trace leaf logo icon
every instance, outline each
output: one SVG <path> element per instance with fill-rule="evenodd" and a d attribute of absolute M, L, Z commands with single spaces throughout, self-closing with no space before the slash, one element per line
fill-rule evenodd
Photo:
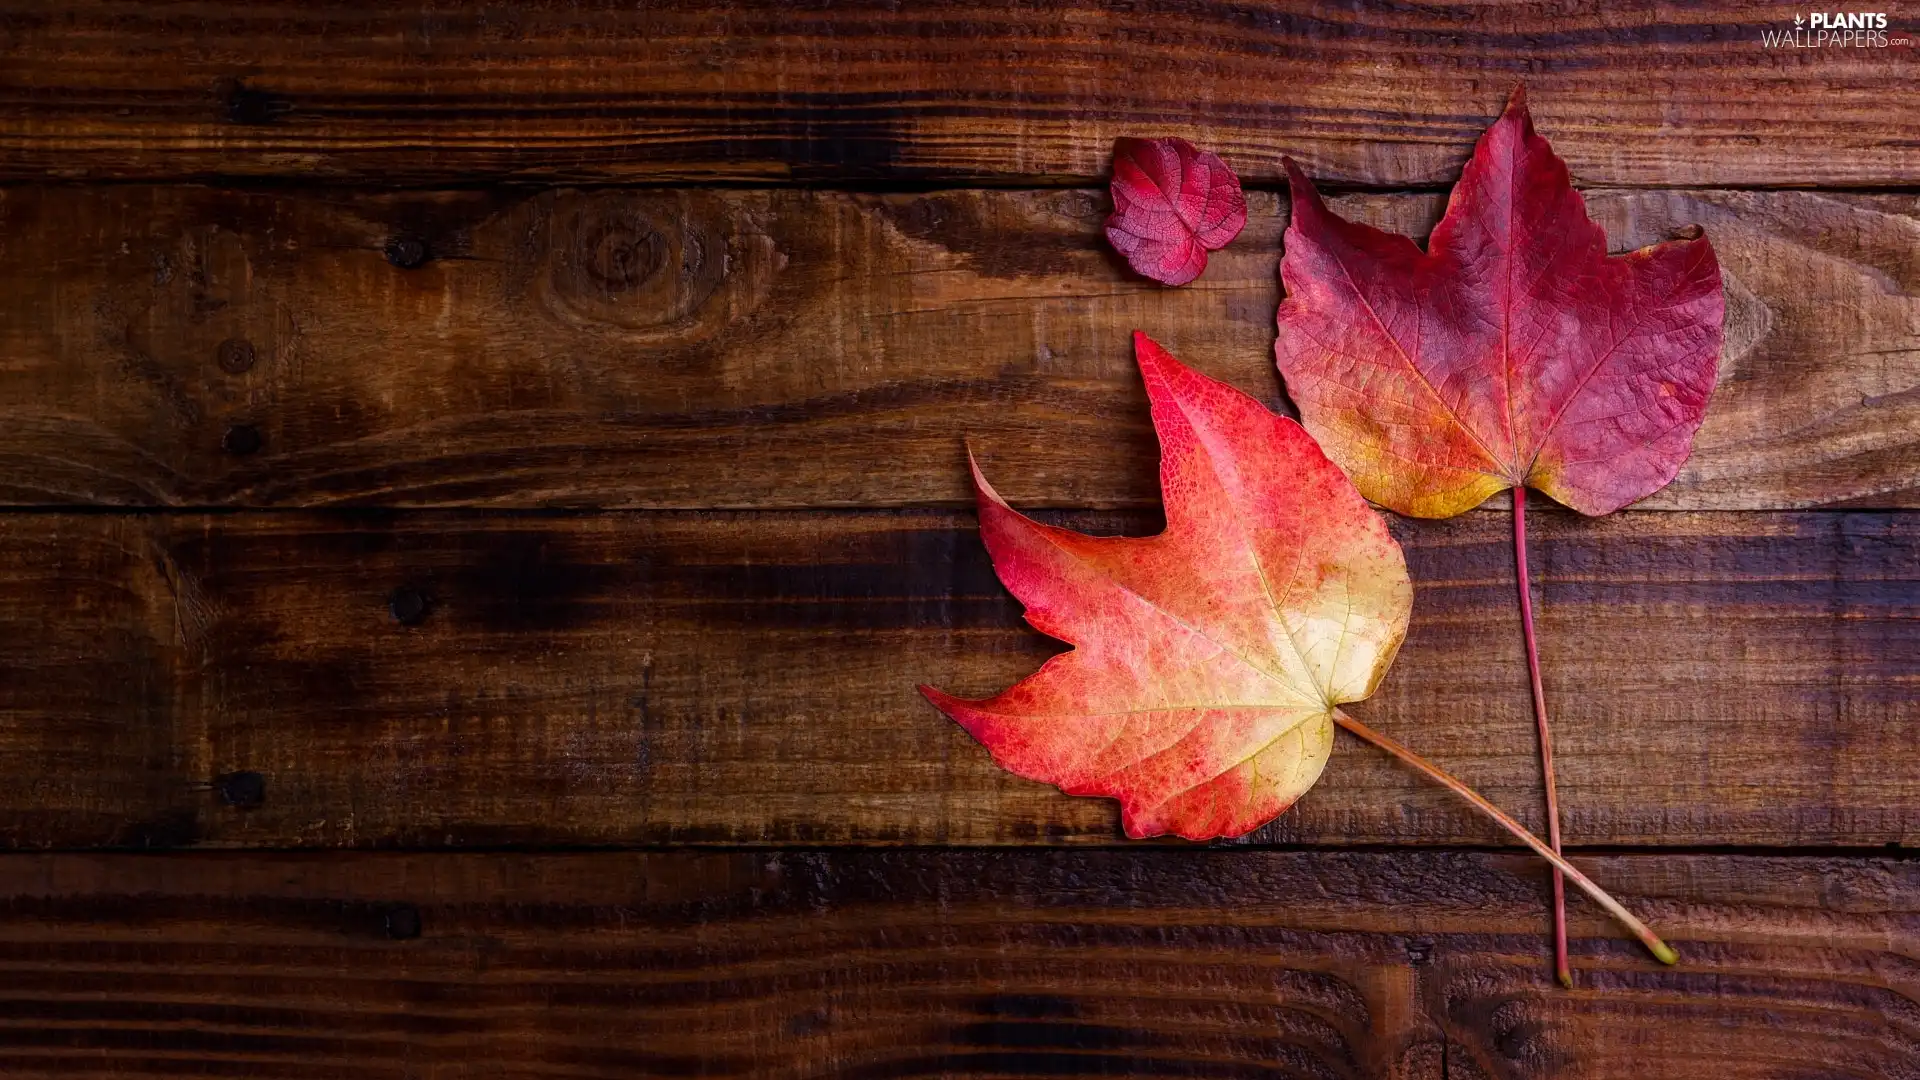
<path fill-rule="evenodd" d="M 1804 16 L 1797 13 L 1794 17 L 1794 24 L 1797 29 L 1803 27 L 1804 23 Z"/>

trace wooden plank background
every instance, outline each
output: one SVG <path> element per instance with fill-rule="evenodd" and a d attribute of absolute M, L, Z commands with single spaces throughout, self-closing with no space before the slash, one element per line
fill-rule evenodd
<path fill-rule="evenodd" d="M 1644 1076 L 1845 1077 L 1909 1080 L 1920 1074 L 1918 863 L 1856 858 L 1680 855 L 1590 858 L 1591 873 L 1660 924 L 1687 959 L 1679 969 L 1657 968 L 1584 909 L 1571 928 L 1577 988 L 1549 988 L 1539 974 L 1544 876 L 1537 862 L 1506 854 L 1160 851 L 1145 859 L 1132 852 L 867 852 L 140 857 L 72 854 L 0 859 L 0 965 L 8 974 L 0 1059 L 29 1075 L 175 1076 L 187 1070 L 255 1076 L 1016 1076 L 1393 1077 L 1397 1080 L 1461 1080 L 1534 1075 L 1594 1080 Z"/>
<path fill-rule="evenodd" d="M 1272 402 L 1280 398 L 1271 354 L 1284 197 L 1255 193 L 1249 228 L 1192 289 L 1168 290 L 1131 276 L 1104 243 L 1105 195 L 1095 191 L 960 191 L 907 195 L 765 190 L 470 191 L 388 195 L 121 187 L 0 189 L 1 392 L 15 421 L 0 433 L 0 497 L 21 504 L 774 507 L 971 505 L 961 440 L 971 440 L 1005 496 L 1020 506 L 1114 507 L 1157 501 L 1156 452 L 1130 350 L 1130 331 L 1144 327 L 1183 358 Z M 1646 508 L 1920 507 L 1920 350 L 1920 199 L 1910 195 L 1691 191 L 1594 191 L 1590 205 L 1620 250 L 1646 245 L 1692 224 L 1710 228 L 1728 280 L 1730 317 L 1720 385 L 1694 455 L 1677 481 Z M 1437 194 L 1337 199 L 1338 208 L 1381 226 L 1424 236 L 1443 206 Z M 399 240 L 421 244 L 426 263 L 398 268 L 384 253 Z"/>
<path fill-rule="evenodd" d="M 7 0 L 9 63 L 0 74 L 0 175 L 83 177 L 291 176 L 416 183 L 476 178 L 998 182 L 1103 177 L 1116 135 L 1183 134 L 1225 153 L 1249 177 L 1272 182 L 1286 153 L 1332 182 L 1388 187 L 1449 185 L 1477 135 L 1516 83 L 1527 83 L 1558 150 L 1590 184 L 1788 186 L 1911 185 L 1920 157 L 1911 108 L 1916 49 L 1764 49 L 1762 31 L 1791 29 L 1794 9 L 1750 0 L 1678 5 L 1653 1 L 1544 3 L 1318 4 L 1192 0 L 1156 5 L 1088 0 L 1007 5 L 963 0 L 712 4 L 683 0 L 637 5 L 539 0 L 523 4 L 270 0 L 236 3 Z"/>
<path fill-rule="evenodd" d="M 1072 798 L 1004 773 L 914 691 L 919 681 L 983 696 L 1032 671 L 1059 646 L 1029 629 L 994 575 L 967 514 L 937 513 L 438 514 L 20 515 L 0 517 L 0 554 L 15 571 L 0 593 L 9 667 L 25 675 L 8 699 L 8 749 L 33 768 L 0 792 L 0 842 L 16 845 L 406 846 L 672 844 L 1012 844 L 1119 841 L 1114 802 Z M 1591 520 L 1538 513 L 1533 547 L 1569 834 L 1582 844 L 1863 846 L 1920 841 L 1920 779 L 1896 767 L 1920 741 L 1920 539 L 1908 513 L 1646 513 Z M 1417 587 L 1412 631 L 1379 695 L 1354 710 L 1434 755 L 1523 818 L 1543 825 L 1506 515 L 1483 511 L 1444 523 L 1397 522 Z M 1501 836 L 1446 793 L 1370 749 L 1344 743 L 1326 780 L 1256 839 L 1309 844 L 1499 844 Z M 223 805 L 212 782 L 236 771 L 261 775 L 265 802 L 243 810 Z M 1079 513 L 1055 519 L 1095 531 L 1150 532 L 1145 516 Z M 393 617 L 395 595 L 418 595 L 425 613 L 409 625 Z M 62 617 L 38 634 L 53 598 Z"/>
<path fill-rule="evenodd" d="M 1920 1079 L 1920 200 L 1919 49 L 1764 49 L 1795 12 L 1751 3 L 738 3 L 0 0 L 0 1075 L 1053 1077 Z M 1660 970 L 1576 898 L 1573 991 L 1550 984 L 1544 871 L 1430 785 L 1344 739 L 1322 784 L 1276 823 L 1233 845 L 1124 842 L 1112 806 L 1010 777 L 913 692 L 915 682 L 990 693 L 1059 648 L 1024 626 L 977 543 L 962 463 L 968 443 L 1013 503 L 1079 529 L 1140 534 L 1158 529 L 1153 442 L 1127 341 L 1141 327 L 1201 368 L 1286 409 L 1271 362 L 1286 153 L 1303 161 L 1354 218 L 1422 236 L 1476 136 L 1518 82 L 1620 251 L 1703 226 L 1722 258 L 1730 310 L 1720 383 L 1694 455 L 1670 489 L 1606 520 L 1542 510 L 1532 547 L 1569 842 L 1584 867 L 1681 947 L 1682 965 Z M 1538 828 L 1542 815 L 1503 506 L 1444 522 L 1394 522 L 1417 581 L 1412 635 L 1378 696 L 1358 709 Z M 1167 291 L 1130 276 L 1100 236 L 1112 138 L 1180 133 L 1225 154 L 1252 184 L 1249 227 L 1192 288 Z"/>

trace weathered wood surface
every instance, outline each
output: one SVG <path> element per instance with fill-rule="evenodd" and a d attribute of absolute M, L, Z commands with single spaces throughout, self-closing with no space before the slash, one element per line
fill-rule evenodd
<path fill-rule="evenodd" d="M 1457 853 L 1128 852 L 248 856 L 0 856 L 0 1069 L 14 1076 L 746 1077 L 1139 1076 L 1339 1080 L 1613 1080 L 1654 1076 L 1717 1080 L 1915 1080 L 1920 1065 L 1920 863 L 1901 859 L 1638 856 L 1583 859 L 1593 875 L 1650 918 L 1683 954 L 1678 968 L 1660 968 L 1580 901 L 1571 910 L 1575 990 L 1550 986 L 1540 866 L 1516 856 Z"/>
<path fill-rule="evenodd" d="M 1762 33 L 1792 28 L 1792 11 L 1748 0 L 1702 5 L 1629 2 L 1373 4 L 1079 2 L 1007 5 L 958 1 L 714 5 L 700 2 L 625 4 L 261 0 L 248 4 L 8 0 L 0 15 L 0 176 L 123 178 L 229 175 L 351 178 L 384 184 L 480 177 L 867 180 L 1086 179 L 1104 174 L 1116 135 L 1182 134 L 1220 151 L 1253 180 L 1276 178 L 1283 153 L 1340 182 L 1388 186 L 1446 183 L 1514 84 L 1526 83 L 1554 143 L 1587 182 L 1642 185 L 1908 185 L 1920 171 L 1920 138 L 1913 121 L 1915 64 L 1920 24 L 1894 11 L 1887 48 L 1765 48 Z"/>
<path fill-rule="evenodd" d="M 0 850 L 0 875 L 0 1074 L 25 1077 L 1155 1076 L 1415 1080 L 1920 1080 L 1920 864 L 1897 849 L 1920 841 L 1920 132 L 1914 122 L 1916 49 L 1767 50 L 1758 39 L 1794 14 L 1760 4 L 1556 3 L 833 3 L 0 0 L 0 819 Z M 1282 153 L 1334 186 L 1346 214 L 1417 235 L 1438 217 L 1442 188 L 1519 82 L 1620 250 L 1704 225 L 1726 266 L 1731 315 L 1721 385 L 1687 471 L 1644 508 L 1597 522 L 1543 512 L 1533 546 L 1570 844 L 1649 849 L 1575 858 L 1683 950 L 1681 967 L 1661 969 L 1576 898 L 1573 992 L 1548 984 L 1544 869 L 1532 858 L 1435 846 L 1508 844 L 1431 785 L 1346 740 L 1321 785 L 1281 820 L 1231 850 L 1120 841 L 1113 807 L 1011 777 L 912 691 L 918 680 L 985 694 L 1030 671 L 1059 646 L 1022 626 L 965 514 L 964 438 L 1015 503 L 1097 532 L 1155 529 L 1154 449 L 1126 340 L 1135 326 L 1271 403 Z M 1355 711 L 1414 744 L 1538 828 L 1542 812 L 1503 514 L 1396 526 L 1418 581 L 1413 634 L 1378 698 Z M 1166 291 L 1129 276 L 1100 238 L 1112 138 L 1181 133 L 1227 155 L 1254 185 L 1250 228 L 1193 289 Z M 773 850 L 539 853 L 532 848 L 755 845 Z M 647 187 L 513 189 L 500 179 Z"/>
<path fill-rule="evenodd" d="M 1139 506 L 1156 500 L 1155 451 L 1128 339 L 1139 326 L 1203 369 L 1278 402 L 1271 352 L 1284 199 L 1256 192 L 1250 227 L 1193 288 L 1170 291 L 1132 277 L 1104 246 L 1100 193 L 964 191 L 914 195 L 755 191 L 466 192 L 393 195 L 214 191 L 180 187 L 0 188 L 0 499 L 17 504 L 214 505 L 591 505 L 650 507 L 970 506 L 961 442 L 970 439 L 1002 490 L 1019 506 Z M 1709 229 L 1728 274 L 1731 318 L 1722 381 L 1686 471 L 1646 507 L 1693 509 L 1920 505 L 1920 200 L 1910 195 L 1596 191 L 1589 203 L 1620 249 L 1643 245 L 1694 223 Z M 1342 210 L 1390 228 L 1422 234 L 1439 214 L 1439 195 L 1346 197 Z"/>
<path fill-rule="evenodd" d="M 1012 777 L 914 692 L 923 681 L 963 694 L 987 694 L 1034 670 L 1059 644 L 1025 627 L 988 563 L 967 513 L 610 513 L 552 516 L 411 512 L 394 514 L 0 514 L 0 839 L 7 846 L 397 846 L 672 844 L 1100 844 L 1119 840 L 1114 806 Z M 1920 840 L 1920 516 L 1911 512 L 1625 513 L 1597 521 L 1541 512 L 1532 547 L 1570 844 L 1848 846 Z M 1412 632 L 1381 693 L 1358 710 L 1537 826 L 1541 800 L 1504 515 L 1481 512 L 1447 522 L 1398 523 L 1417 587 Z M 1504 842 L 1445 793 L 1372 750 L 1343 740 L 1321 785 L 1256 839 L 1311 844 Z M 1079 514 L 1058 519 L 1092 531 L 1146 533 L 1157 527 L 1146 515 Z"/>

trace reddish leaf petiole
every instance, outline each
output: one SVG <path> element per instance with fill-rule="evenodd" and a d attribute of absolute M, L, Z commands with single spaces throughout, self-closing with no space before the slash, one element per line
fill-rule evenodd
<path fill-rule="evenodd" d="M 1549 862 L 1602 907 L 1649 949 L 1658 960 L 1669 965 L 1678 963 L 1678 954 L 1621 904 L 1544 842 L 1472 789 L 1397 741 L 1373 729 L 1336 708 L 1332 714 L 1336 724 L 1365 741 L 1383 750 L 1453 791 Z"/>
<path fill-rule="evenodd" d="M 1556 855 L 1562 851 L 1560 816 L 1548 718 L 1537 647 L 1530 592 L 1530 578 L 1526 550 L 1525 485 L 1513 488 L 1513 527 L 1519 603 L 1544 780 L 1549 842 Z M 1572 987 L 1567 945 L 1564 874 L 1556 866 L 1552 879 L 1556 977 L 1563 986 Z"/>

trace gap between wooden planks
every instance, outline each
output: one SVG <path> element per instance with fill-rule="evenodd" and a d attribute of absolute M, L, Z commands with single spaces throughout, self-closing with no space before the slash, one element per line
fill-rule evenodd
<path fill-rule="evenodd" d="M 514 514 L 369 511 L 216 514 L 18 513 L 0 518 L 0 844 L 16 847 L 157 846 L 331 847 L 662 844 L 1101 844 L 1119 840 L 1110 801 L 1071 798 L 995 769 L 986 753 L 917 696 L 916 682 L 985 695 L 1031 671 L 1059 646 L 1021 624 L 1018 607 L 994 578 L 969 514 L 947 512 Z M 1920 516 L 1910 512 L 1624 513 L 1593 521 L 1563 511 L 1540 514 L 1534 540 L 1546 681 L 1560 725 L 1560 777 L 1571 845 L 1812 847 L 1910 843 L 1920 831 Z M 1378 697 L 1357 708 L 1537 827 L 1540 801 L 1504 514 L 1474 513 L 1448 522 L 1396 522 L 1417 586 L 1411 635 Z M 1321 785 L 1255 839 L 1273 844 L 1501 844 L 1448 796 L 1373 751 L 1343 743 Z M 1092 532 L 1153 532 L 1151 515 L 1076 513 L 1054 519 Z"/>
<path fill-rule="evenodd" d="M 1785 1076 L 1903 1080 L 1920 1078 L 1920 863 L 1905 859 L 1667 855 L 1582 859 L 1598 879 L 1656 922 L 1683 954 L 1678 968 L 1655 966 L 1582 902 L 1573 907 L 1574 990 L 1558 990 L 1545 967 L 1542 867 L 1520 856 L 1436 852 L 1304 852 L 1130 851 L 286 855 L 0 855 L 0 1069 L 22 1075 L 473 1076 L 909 1077 L 922 1075 L 1201 1076 L 1233 1080 L 1388 1077 L 1398 1080 L 1609 1080 L 1647 1076 L 1763 1080 Z"/>
<path fill-rule="evenodd" d="M 1250 179 L 1271 182 L 1289 153 L 1332 182 L 1394 187 L 1448 183 L 1515 83 L 1526 83 L 1542 125 L 1584 182 L 1641 185 L 1834 186 L 1911 185 L 1920 170 L 1911 117 L 1915 48 L 1766 48 L 1761 35 L 1793 28 L 1788 10 L 1750 0 L 1695 5 L 1587 0 L 1549 4 L 1450 2 L 1396 6 L 1202 0 L 1170 6 L 1088 1 L 1010 6 L 961 0 L 894 3 L 498 5 L 479 0 L 232 0 L 175 7 L 110 0 L 0 3 L 8 33 L 0 73 L 0 177 L 138 179 L 219 176 L 330 178 L 386 185 L 476 179 L 1087 182 L 1104 174 L 1115 136 L 1181 134 L 1222 153 Z M 1920 33 L 1895 16 L 1891 39 Z"/>
<path fill-rule="evenodd" d="M 1152 506 L 1156 456 L 1129 337 L 1144 328 L 1190 363 L 1283 407 L 1271 356 L 1284 199 L 1254 192 L 1250 226 L 1191 289 L 1167 290 L 1133 277 L 1105 247 L 1101 192 L 953 191 L 909 196 L 762 190 L 459 191 L 406 194 L 111 186 L 0 188 L 0 401 L 0 503 L 205 506 L 441 505 L 702 508 L 969 506 L 963 439 L 1016 507 Z M 1914 196 L 1708 191 L 1589 191 L 1588 203 L 1618 249 L 1645 245 L 1693 224 L 1709 230 L 1726 271 L 1730 322 L 1720 382 L 1692 458 L 1675 483 L 1641 508 L 1920 507 L 1920 217 Z M 1440 195 L 1364 195 L 1335 200 L 1343 214 L 1419 236 L 1438 218 Z"/>

